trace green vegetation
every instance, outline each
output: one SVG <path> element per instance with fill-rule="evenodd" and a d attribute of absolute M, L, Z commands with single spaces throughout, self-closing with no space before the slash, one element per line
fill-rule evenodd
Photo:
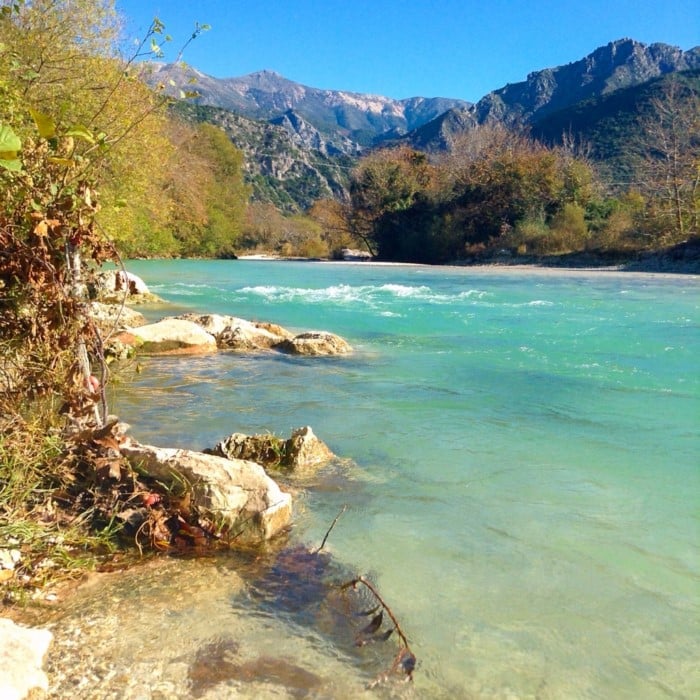
<path fill-rule="evenodd" d="M 95 568 L 118 551 L 119 526 L 106 515 L 106 510 L 96 497 L 99 490 L 86 480 L 87 473 L 78 464 L 74 445 L 69 447 L 53 413 L 46 415 L 34 403 L 31 423 L 3 416 L 0 437 L 0 553 L 15 560 L 13 569 L 0 569 L 0 591 L 4 603 L 28 600 L 34 591 L 44 586 L 80 576 L 87 570 Z"/>
<path fill-rule="evenodd" d="M 546 146 L 527 135 L 487 125 L 466 131 L 448 154 L 436 159 L 406 147 L 371 151 L 351 172 L 348 158 L 298 158 L 282 128 L 269 129 L 249 120 L 246 128 L 273 157 L 268 171 L 252 169 L 226 129 L 235 116 L 200 108 L 173 107 L 162 91 L 149 89 L 141 80 L 137 59 L 158 54 L 165 38 L 162 24 L 155 19 L 134 56 L 126 61 L 117 54 L 119 24 L 112 0 L 0 0 L 0 465 L 0 552 L 18 552 L 23 563 L 15 569 L 0 568 L 0 581 L 16 596 L 56 569 L 94 565 L 94 553 L 110 555 L 117 545 L 116 506 L 153 500 L 159 487 L 132 473 L 120 459 L 118 428 L 106 418 L 103 337 L 88 313 L 85 290 L 91 272 L 107 260 L 118 264 L 121 256 L 231 256 L 241 251 L 266 251 L 288 256 L 321 257 L 338 255 L 342 248 L 362 245 L 383 259 L 435 263 L 502 255 L 628 254 L 671 246 L 698 236 L 700 130 L 696 74 L 661 81 L 651 92 L 635 124 L 636 136 L 624 156 L 629 180 L 611 182 L 569 144 Z M 149 522 L 147 540 L 156 545 L 169 533 L 163 520 Z M 158 503 L 173 495 L 158 492 Z M 189 41 L 206 28 L 198 25 Z"/>
<path fill-rule="evenodd" d="M 681 86 L 690 93 L 700 94 L 700 70 L 671 73 L 653 80 L 592 98 L 546 116 L 536 122 L 532 128 L 532 135 L 539 140 L 550 145 L 562 145 L 564 141 L 573 137 L 591 159 L 598 163 L 602 174 L 613 186 L 624 190 L 635 185 L 635 175 L 639 148 L 644 140 L 641 115 L 648 117 L 656 113 L 655 102 L 664 97 L 673 84 Z"/>
<path fill-rule="evenodd" d="M 659 251 L 698 237 L 698 212 L 700 208 L 700 114 L 698 93 L 686 77 L 665 80 L 637 119 L 634 139 L 627 141 L 628 163 L 633 178 L 627 187 L 600 174 L 594 162 L 564 138 L 563 145 L 547 146 L 525 134 L 497 125 L 483 125 L 463 132 L 447 155 L 430 160 L 426 155 L 406 147 L 376 151 L 362 159 L 352 175 L 350 203 L 316 207 L 317 217 L 329 230 L 340 232 L 382 259 L 430 263 L 485 259 L 503 255 L 539 257 L 584 253 L 609 259 L 631 256 L 642 251 Z"/>
<path fill-rule="evenodd" d="M 108 376 L 102 350 L 104 339 L 88 311 L 86 288 L 93 270 L 106 261 L 119 262 L 121 253 L 230 255 L 244 219 L 248 193 L 242 181 L 242 156 L 219 129 L 206 125 L 194 128 L 171 119 L 165 111 L 169 100 L 141 83 L 135 58 L 158 54 L 164 38 L 162 24 L 155 19 L 131 61 L 118 57 L 118 20 L 111 0 L 1 0 L 0 7 L 0 275 L 0 577 L 5 600 L 16 600 L 39 584 L 95 565 L 103 555 L 111 556 L 119 543 L 116 512 L 146 499 L 166 503 L 169 495 L 132 472 L 120 457 L 118 425 L 107 417 L 104 389 Z M 140 529 L 141 538 L 156 546 L 170 532 L 163 516 Z M 197 25 L 188 42 L 207 27 Z"/>

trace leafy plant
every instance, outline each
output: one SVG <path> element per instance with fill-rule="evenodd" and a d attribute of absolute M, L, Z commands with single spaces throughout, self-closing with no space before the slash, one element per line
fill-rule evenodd
<path fill-rule="evenodd" d="M 25 523 L 26 540 L 18 542 L 20 549 L 43 556 L 44 532 L 83 532 L 83 545 L 75 533 L 67 550 L 73 555 L 80 545 L 87 551 L 98 542 L 114 544 L 121 501 L 133 498 L 135 481 L 120 461 L 111 423 L 106 423 L 104 388 L 107 378 L 102 339 L 89 311 L 85 285 L 92 271 L 108 260 L 119 262 L 119 255 L 99 224 L 103 185 L 108 185 L 135 147 L 148 118 L 167 103 L 132 81 L 129 68 L 103 53 L 113 38 L 111 0 L 92 3 L 37 0 L 29 4 L 19 0 L 2 6 L 0 60 L 0 187 L 3 193 L 0 210 L 0 512 L 12 526 L 0 534 L 0 548 L 12 544 Z M 144 42 L 162 34 L 162 24 L 155 19 Z M 198 26 L 190 40 L 205 28 Z"/>

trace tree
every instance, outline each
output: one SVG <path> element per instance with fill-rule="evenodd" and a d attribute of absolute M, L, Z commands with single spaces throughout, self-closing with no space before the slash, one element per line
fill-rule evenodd
<path fill-rule="evenodd" d="M 428 162 L 426 155 L 407 147 L 402 147 L 395 149 L 384 149 L 373 153 L 363 159 L 352 174 L 350 191 L 351 205 L 348 211 L 348 228 L 354 236 L 365 244 L 372 256 L 380 252 L 379 229 L 380 223 L 398 212 L 408 209 L 415 201 L 418 194 L 427 188 L 433 175 L 432 168 Z"/>
<path fill-rule="evenodd" d="M 100 205 L 95 214 L 97 223 L 107 236 L 126 249 L 134 249 L 134 243 L 166 227 L 168 211 L 165 182 L 169 174 L 165 166 L 174 151 L 168 136 L 168 121 L 164 108 L 169 101 L 164 94 L 151 90 L 140 79 L 142 66 L 134 59 L 159 52 L 159 42 L 165 41 L 162 24 L 155 19 L 141 43 L 129 59 L 119 56 L 119 19 L 112 0 L 35 0 L 31 2 L 2 0 L 0 65 L 7 84 L 17 97 L 14 108 L 7 99 L 0 102 L 0 120 L 11 123 L 20 136 L 31 135 L 35 128 L 29 109 L 43 115 L 53 123 L 58 133 L 73 131 L 77 156 L 89 155 L 89 169 L 100 181 Z"/>
<path fill-rule="evenodd" d="M 76 420 L 89 419 L 97 397 L 91 372 L 100 373 L 101 339 L 87 311 L 84 289 L 85 259 L 98 264 L 118 255 L 98 223 L 104 192 L 122 187 L 132 205 L 148 172 L 159 172 L 162 116 L 157 113 L 164 103 L 133 76 L 131 62 L 115 58 L 116 26 L 112 0 L 43 0 L 4 2 L 0 5 L 0 140 L 0 190 L 4 193 L 0 205 L 0 341 L 3 345 L 3 404 L 20 408 L 38 396 L 63 405 Z M 153 39 L 163 27 L 155 20 L 144 40 Z"/>
<path fill-rule="evenodd" d="M 661 228 L 661 239 L 668 243 L 684 240 L 688 234 L 697 235 L 700 204 L 700 97 L 691 84 L 683 81 L 682 77 L 675 77 L 664 83 L 662 92 L 651 100 L 651 112 L 640 118 L 642 135 L 637 145 L 638 156 L 637 175 L 643 194 L 648 198 L 650 218 Z"/>
<path fill-rule="evenodd" d="M 204 188 L 203 194 L 206 208 L 206 220 L 197 252 L 206 255 L 226 256 L 233 253 L 242 228 L 250 189 L 243 181 L 243 154 L 233 144 L 221 129 L 209 124 L 202 124 L 197 128 L 196 137 L 192 144 L 192 154 L 209 164 L 209 179 Z"/>
<path fill-rule="evenodd" d="M 243 155 L 231 142 L 222 130 L 210 124 L 191 124 L 173 116 L 167 127 L 169 141 L 172 147 L 169 159 L 165 166 L 164 198 L 166 207 L 160 229 L 164 248 L 157 251 L 162 255 L 172 254 L 209 257 L 228 256 L 233 253 L 244 222 L 249 190 L 243 179 Z M 148 240 L 143 240 L 133 251 L 140 254 L 147 253 Z"/>
<path fill-rule="evenodd" d="M 322 231 L 322 237 L 331 255 L 340 258 L 342 249 L 352 247 L 355 243 L 350 225 L 352 218 L 350 212 L 350 206 L 346 203 L 328 199 L 317 200 L 308 213 L 311 218 L 318 223 Z"/>

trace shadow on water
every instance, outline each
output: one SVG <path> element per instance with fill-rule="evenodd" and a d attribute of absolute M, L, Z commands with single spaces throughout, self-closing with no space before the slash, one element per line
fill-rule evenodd
<path fill-rule="evenodd" d="M 234 606 L 253 607 L 258 616 L 284 620 L 304 636 L 315 635 L 319 644 L 332 649 L 337 656 L 360 672 L 369 686 L 401 683 L 411 678 L 416 662 L 389 607 L 374 591 L 373 586 L 357 585 L 358 575 L 321 548 L 291 542 L 251 556 L 243 566 L 237 556 L 236 570 L 246 583 L 245 588 L 231 598 Z M 292 667 L 283 662 L 280 673 L 291 673 L 294 678 L 311 680 L 312 674 L 295 674 Z M 271 671 L 271 658 L 264 663 L 264 675 Z M 231 670 L 237 674 L 241 669 L 237 666 Z"/>
<path fill-rule="evenodd" d="M 240 660 L 239 655 L 239 643 L 229 638 L 224 638 L 219 640 L 210 642 L 200 647 L 189 666 L 188 675 L 192 697 L 199 698 L 218 685 L 231 681 L 246 683 L 258 681 L 267 681 L 284 687 L 292 697 L 306 697 L 321 687 L 322 679 L 319 675 L 312 673 L 284 658 L 263 655 L 251 660 Z"/>

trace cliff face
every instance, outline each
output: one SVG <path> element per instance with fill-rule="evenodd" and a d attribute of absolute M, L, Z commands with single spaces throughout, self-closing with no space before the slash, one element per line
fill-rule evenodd
<path fill-rule="evenodd" d="M 220 79 L 209 76 L 192 68 L 169 64 L 154 64 L 146 77 L 150 84 L 162 83 L 176 94 L 179 89 L 195 89 L 200 95 L 195 101 L 199 104 L 223 108 L 253 119 L 276 120 L 291 112 L 327 137 L 342 136 L 355 144 L 347 146 L 352 152 L 358 144 L 365 146 L 370 145 L 374 139 L 391 130 L 403 132 L 416 128 L 454 107 L 469 107 L 469 103 L 460 99 L 415 97 L 403 100 L 397 100 L 383 96 L 314 88 L 291 81 L 272 71 L 262 71 L 239 77 Z"/>
<path fill-rule="evenodd" d="M 690 70 L 700 67 L 700 46 L 684 53 L 680 48 L 662 44 L 645 45 L 630 39 L 622 39 L 599 48 L 581 60 L 562 66 L 530 73 L 525 81 L 505 86 L 486 95 L 470 110 L 477 122 L 500 121 L 510 124 L 529 123 L 546 115 L 595 96 L 608 94 L 622 88 L 640 84 L 670 72 Z"/>

